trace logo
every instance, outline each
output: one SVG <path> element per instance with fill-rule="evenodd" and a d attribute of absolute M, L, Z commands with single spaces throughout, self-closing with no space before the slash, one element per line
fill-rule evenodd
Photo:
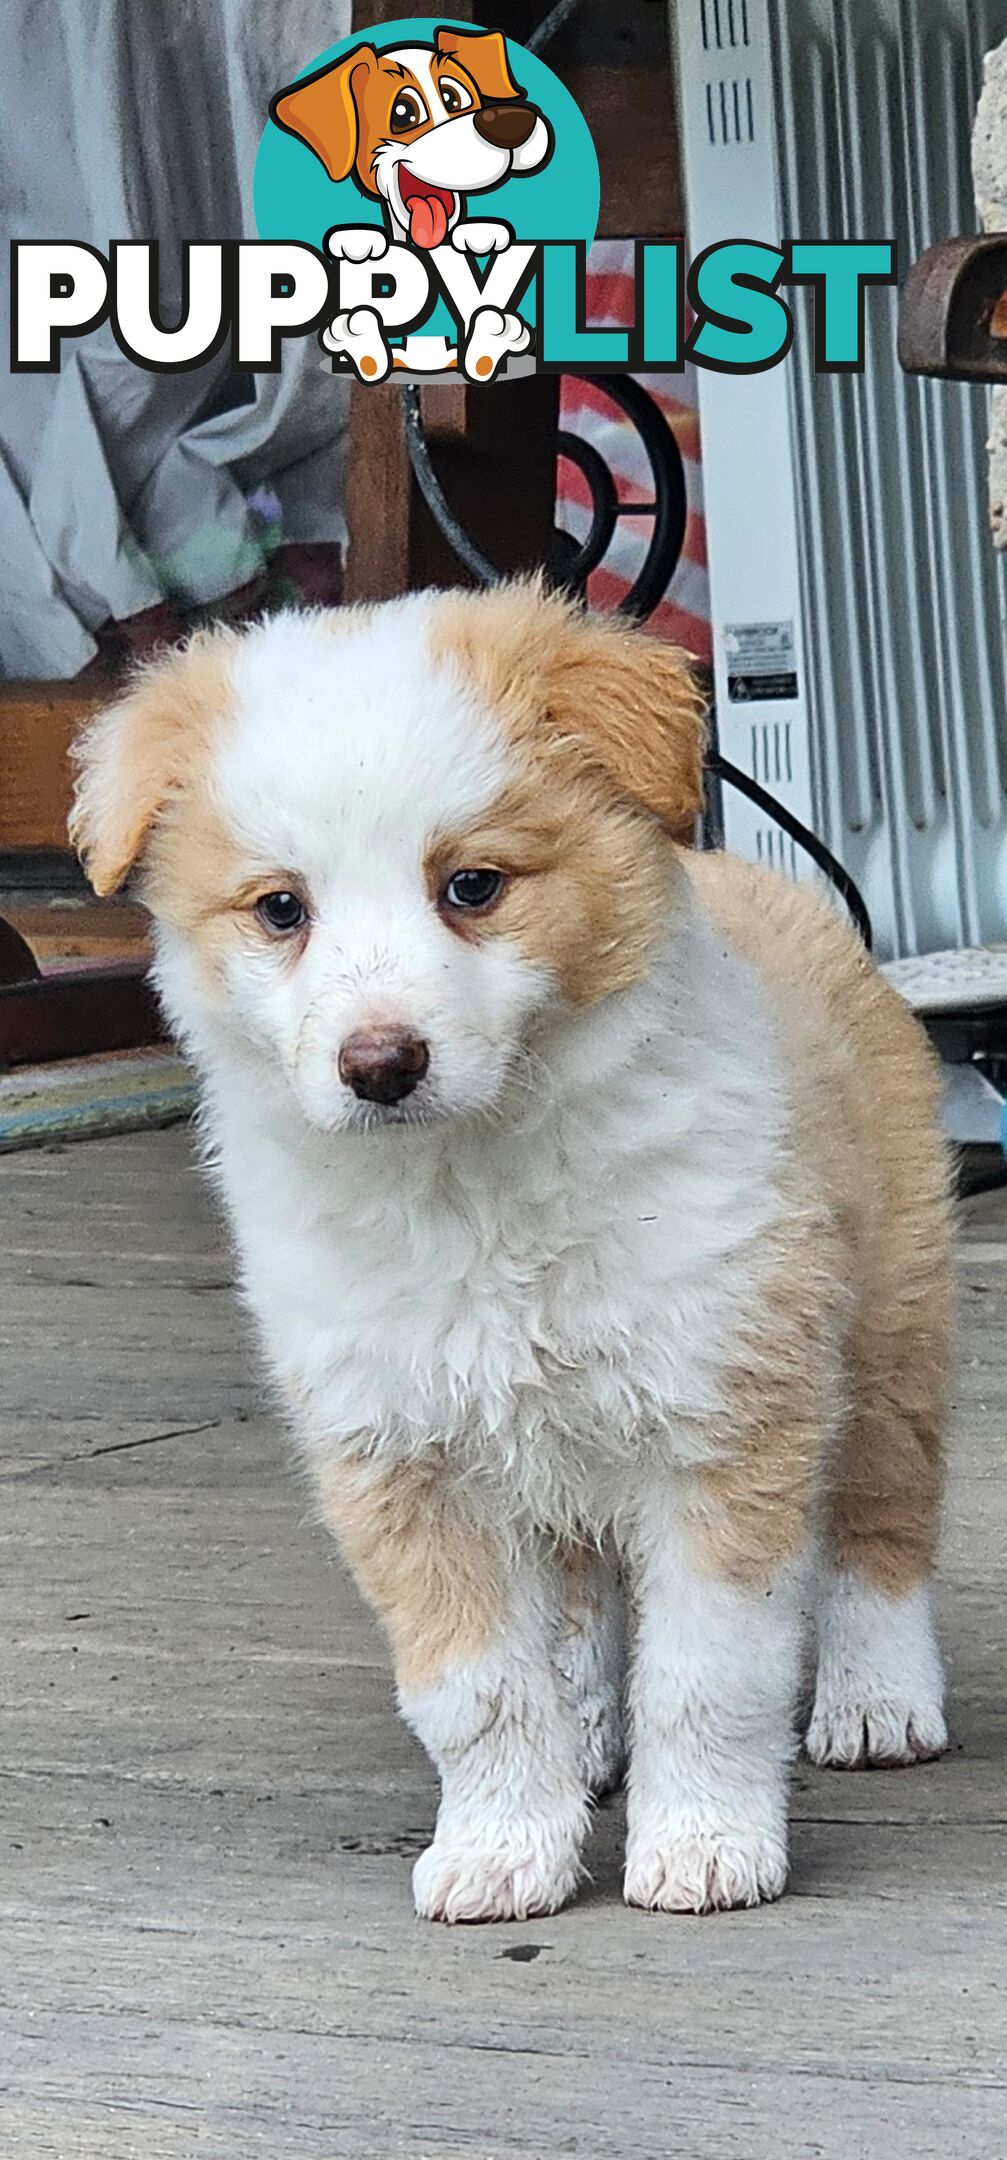
<path fill-rule="evenodd" d="M 229 343 L 231 366 L 254 373 L 279 370 L 284 340 L 316 334 L 330 367 L 365 384 L 434 377 L 484 384 L 529 372 L 674 372 L 689 358 L 699 367 L 738 374 L 762 372 L 786 359 L 795 335 L 794 317 L 780 287 L 805 284 L 814 292 L 814 367 L 822 372 L 859 372 L 864 364 L 866 289 L 895 281 L 895 248 L 891 240 L 765 241 L 729 238 L 707 247 L 691 264 L 678 240 L 636 242 L 632 321 L 627 328 L 587 323 L 585 264 L 600 212 L 599 171 L 589 129 L 572 96 L 543 61 L 498 31 L 430 17 L 384 23 L 331 46 L 272 96 L 256 161 L 253 190 L 258 238 L 184 244 L 180 312 L 164 320 L 156 239 L 111 240 L 107 251 L 68 239 L 11 242 L 11 368 L 16 372 L 57 372 L 65 340 L 85 336 L 107 320 L 119 348 L 139 367 L 162 373 L 198 368 Z"/>
<path fill-rule="evenodd" d="M 320 249 L 333 268 L 335 307 L 320 339 L 335 368 L 375 384 L 397 371 L 419 376 L 461 374 L 478 384 L 530 368 L 542 247 L 555 240 L 586 250 L 595 233 L 600 194 L 597 158 L 586 123 L 569 93 L 544 63 L 497 32 L 413 17 L 340 42 L 274 96 L 254 175 L 257 229 L 264 238 L 295 236 Z"/>

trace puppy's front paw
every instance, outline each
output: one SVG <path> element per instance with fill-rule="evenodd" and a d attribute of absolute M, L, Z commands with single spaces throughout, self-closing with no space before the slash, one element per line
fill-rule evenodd
<path fill-rule="evenodd" d="M 928 1588 L 924 1585 L 900 1597 L 885 1596 L 852 1570 L 834 1570 L 826 1580 L 819 1624 L 819 1660 L 813 1712 L 805 1746 L 813 1763 L 845 1770 L 874 1767 L 900 1767 L 934 1759 L 944 1752 L 949 1741 L 943 1708 L 944 1680 Z"/>
<path fill-rule="evenodd" d="M 916 1700 L 911 1697 L 838 1697 L 820 1686 L 805 1743 L 809 1759 L 819 1766 L 850 1770 L 865 1768 L 896 1768 L 937 1759 L 948 1747 L 948 1731 L 939 1698 Z"/>
<path fill-rule="evenodd" d="M 628 1904 L 652 1910 L 698 1914 L 752 1906 L 781 1897 L 787 1879 L 787 1851 L 784 1837 L 767 1830 L 736 1829 L 632 1840 L 628 1853 L 624 1894 Z"/>
<path fill-rule="evenodd" d="M 444 1824 L 414 1867 L 413 1887 L 417 1916 L 450 1924 L 523 1919 L 556 1911 L 571 1898 L 580 1875 L 579 1838 L 567 1824 L 529 1819 L 492 1827 Z"/>

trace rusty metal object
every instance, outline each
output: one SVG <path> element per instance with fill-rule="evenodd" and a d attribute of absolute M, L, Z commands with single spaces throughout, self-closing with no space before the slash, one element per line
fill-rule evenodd
<path fill-rule="evenodd" d="M 17 929 L 4 918 L 0 916 L 0 984 L 18 983 L 38 979 L 40 971 L 30 947 Z"/>
<path fill-rule="evenodd" d="M 964 381 L 1007 382 L 1007 236 L 1006 232 L 949 238 L 928 249 L 911 268 L 905 280 L 900 299 L 898 352 L 900 364 L 908 372 Z"/>
<path fill-rule="evenodd" d="M 0 984 L 0 1070 L 18 1065 L 134 1048 L 165 1040 L 165 1026 L 144 969 L 131 964 L 99 970 L 53 975 Z"/>

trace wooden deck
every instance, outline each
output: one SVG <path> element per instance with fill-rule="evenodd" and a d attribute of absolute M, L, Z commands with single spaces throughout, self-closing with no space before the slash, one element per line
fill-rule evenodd
<path fill-rule="evenodd" d="M 1007 2130 L 1007 1195 L 985 1195 L 963 1211 L 963 1318 L 943 1599 L 952 1681 L 953 1754 L 934 1768 L 856 1776 L 798 1771 L 792 1893 L 775 1909 L 694 1922 L 629 1913 L 618 1901 L 620 1806 L 598 1818 L 589 1891 L 561 1917 L 498 1930 L 438 1931 L 412 1921 L 407 1876 L 434 1817 L 434 1783 L 420 1751 L 396 1721 L 381 1643 L 310 1512 L 262 1396 L 222 1241 L 179 1130 L 0 1160 L 3 1489 L 0 1513 L 0 1652 L 5 1725 L 0 1750 L 0 2152 L 5 2160 L 331 2160 L 341 2156 L 585 2156 L 585 2160 L 890 2160 L 1004 2160 Z"/>

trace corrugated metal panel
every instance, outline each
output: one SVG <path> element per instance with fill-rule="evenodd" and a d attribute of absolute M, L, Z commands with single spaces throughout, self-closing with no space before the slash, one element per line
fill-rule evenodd
<path fill-rule="evenodd" d="M 807 295 L 795 295 L 799 331 L 791 361 L 814 798 L 819 829 L 864 888 L 883 954 L 907 954 L 1002 940 L 1007 922 L 1007 671 L 1005 667 L 1003 570 L 987 540 L 984 389 L 905 379 L 895 359 L 895 293 L 875 292 L 869 300 L 868 365 L 862 378 L 814 375 Z M 901 267 L 937 237 L 975 228 L 968 148 L 984 52 L 1007 35 L 1007 0 L 770 0 L 779 141 L 781 231 L 803 237 L 896 236 Z"/>

